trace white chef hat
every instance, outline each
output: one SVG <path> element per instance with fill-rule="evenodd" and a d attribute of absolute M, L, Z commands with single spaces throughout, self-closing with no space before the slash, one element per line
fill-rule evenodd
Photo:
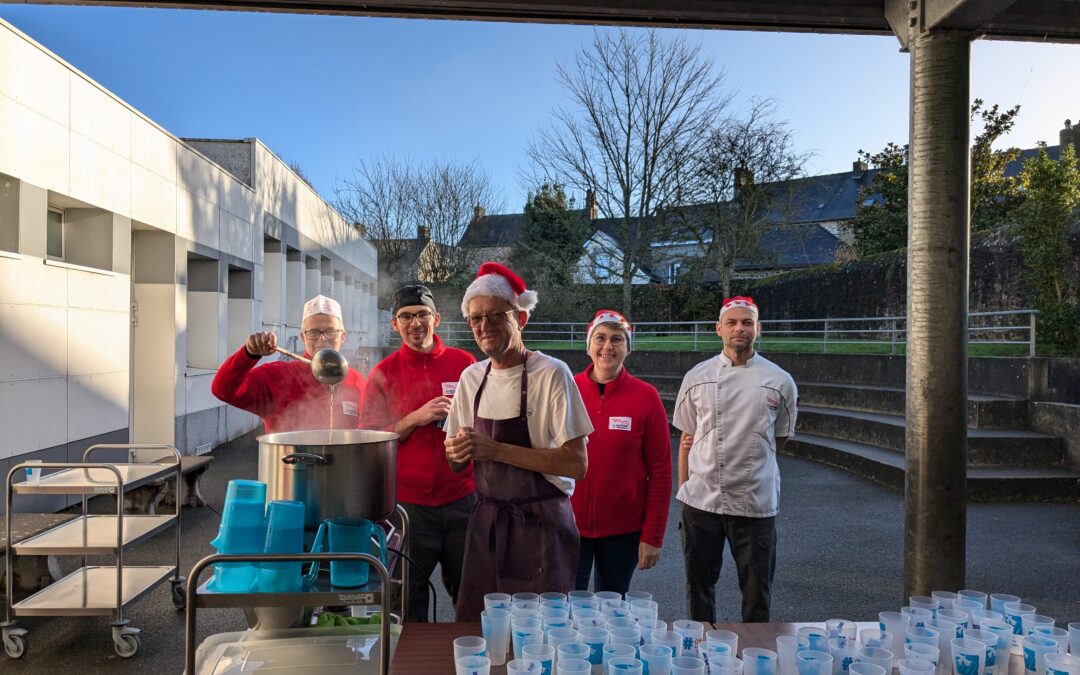
<path fill-rule="evenodd" d="M 340 304 L 334 299 L 321 295 L 317 295 L 305 303 L 303 314 L 304 320 L 313 315 L 324 314 L 336 317 L 340 320 L 344 320 Z"/>

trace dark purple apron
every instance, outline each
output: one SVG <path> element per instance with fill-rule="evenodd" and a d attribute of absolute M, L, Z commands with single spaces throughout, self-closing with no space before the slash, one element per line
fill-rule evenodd
<path fill-rule="evenodd" d="M 496 592 L 504 593 L 557 591 L 565 593 L 574 589 L 579 555 L 579 536 L 569 497 L 540 473 L 494 461 L 474 461 L 474 472 L 478 498 L 469 520 L 461 581 L 456 608 L 456 622 L 479 622 L 485 594 Z M 473 428 L 497 441 L 532 448 L 527 421 L 527 352 L 522 372 L 519 417 L 500 420 L 485 419 L 478 415 L 479 404 L 491 367 L 490 363 L 473 401 Z"/>

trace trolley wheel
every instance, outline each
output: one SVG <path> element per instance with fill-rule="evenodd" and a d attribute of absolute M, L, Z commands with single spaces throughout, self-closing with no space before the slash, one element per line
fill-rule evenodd
<path fill-rule="evenodd" d="M 18 659 L 23 657 L 27 652 L 29 644 L 28 638 L 23 635 L 12 634 L 4 637 L 3 641 L 5 654 L 12 659 Z"/>
<path fill-rule="evenodd" d="M 114 641 L 114 649 L 117 655 L 123 658 L 130 658 L 136 655 L 139 649 L 141 643 L 137 634 L 124 633 L 119 635 L 119 639 Z"/>
<path fill-rule="evenodd" d="M 172 603 L 176 609 L 181 610 L 185 609 L 187 600 L 186 595 L 186 587 L 183 583 L 171 585 L 171 597 Z"/>

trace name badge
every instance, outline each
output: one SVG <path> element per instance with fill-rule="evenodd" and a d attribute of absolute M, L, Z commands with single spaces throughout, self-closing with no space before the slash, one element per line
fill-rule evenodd
<path fill-rule="evenodd" d="M 346 401 L 342 401 L 342 408 L 345 415 L 354 417 L 358 416 L 358 406 L 356 402 Z"/>
<path fill-rule="evenodd" d="M 632 426 L 632 417 L 617 417 L 613 416 L 609 418 L 609 430 L 613 430 L 630 431 Z"/>
<path fill-rule="evenodd" d="M 442 391 L 442 395 L 448 397 L 452 397 L 455 395 L 458 383 L 456 382 L 442 382 L 441 385 Z"/>

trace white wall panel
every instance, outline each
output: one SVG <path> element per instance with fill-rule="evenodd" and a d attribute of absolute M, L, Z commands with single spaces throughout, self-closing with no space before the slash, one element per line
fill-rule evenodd
<path fill-rule="evenodd" d="M 18 110 L 20 106 L 11 98 L 4 95 L 10 89 L 5 89 L 2 85 L 4 63 L 3 62 L 4 55 L 0 52 L 0 139 L 17 139 L 18 119 Z M 13 176 L 20 175 L 18 160 L 20 153 L 11 150 L 10 146 L 6 146 L 6 150 L 0 153 L 0 172 Z M 0 51 L 3 47 L 3 32 L 0 30 Z"/>
<path fill-rule="evenodd" d="M 69 126 L 69 97 L 71 71 L 61 65 L 50 55 L 40 50 L 37 46 L 27 42 L 21 42 L 17 48 L 17 67 L 15 89 L 17 100 L 24 105 L 48 117 L 63 126 Z"/>
<path fill-rule="evenodd" d="M 68 318 L 68 375 L 78 375 L 126 371 L 129 366 L 130 321 L 128 315 L 121 313 L 71 309 Z"/>
<path fill-rule="evenodd" d="M 131 189 L 132 201 L 131 218 L 170 233 L 176 233 L 177 208 L 176 185 L 169 180 L 138 164 L 133 164 Z"/>
<path fill-rule="evenodd" d="M 67 442 L 67 413 L 66 380 L 62 376 L 49 379 L 27 380 L 0 383 L 0 428 L 4 428 L 4 443 L 0 445 L 0 459 L 59 445 Z"/>
<path fill-rule="evenodd" d="M 176 182 L 177 168 L 177 141 L 146 120 L 136 115 L 132 115 L 131 126 L 131 157 L 133 162 L 146 169 L 172 182 Z"/>
<path fill-rule="evenodd" d="M 101 146 L 127 159 L 131 159 L 131 111 L 99 88 L 81 77 L 75 75 L 70 78 L 71 86 L 71 114 L 70 127 L 73 132 L 81 134 Z"/>
<path fill-rule="evenodd" d="M 0 305 L 0 380 L 18 380 L 64 376 L 68 369 L 66 342 L 68 334 L 68 312 L 62 308 L 30 305 Z"/>
<path fill-rule="evenodd" d="M 214 397 L 210 389 L 214 373 L 202 373 L 196 374 L 188 373 L 184 379 L 187 414 L 220 407 L 223 403 Z"/>
<path fill-rule="evenodd" d="M 67 432 L 67 441 L 69 442 L 128 427 L 129 376 L 126 370 L 121 372 L 74 375 L 67 378 L 68 425 Z"/>
<path fill-rule="evenodd" d="M 69 193 L 69 132 L 67 127 L 21 104 L 16 110 L 17 121 L 15 138 L 20 139 L 16 149 L 18 172 L 18 178 L 38 186 L 65 193 Z"/>
<path fill-rule="evenodd" d="M 73 132 L 70 136 L 71 154 L 70 196 L 85 202 L 127 216 L 131 211 L 131 164 L 130 160 L 114 153 L 106 148 L 79 134 Z"/>
<path fill-rule="evenodd" d="M 130 308 L 130 276 L 123 274 L 99 274 L 69 269 L 67 274 L 68 296 L 68 306 L 74 308 L 89 309 L 101 311 L 128 313 Z"/>

